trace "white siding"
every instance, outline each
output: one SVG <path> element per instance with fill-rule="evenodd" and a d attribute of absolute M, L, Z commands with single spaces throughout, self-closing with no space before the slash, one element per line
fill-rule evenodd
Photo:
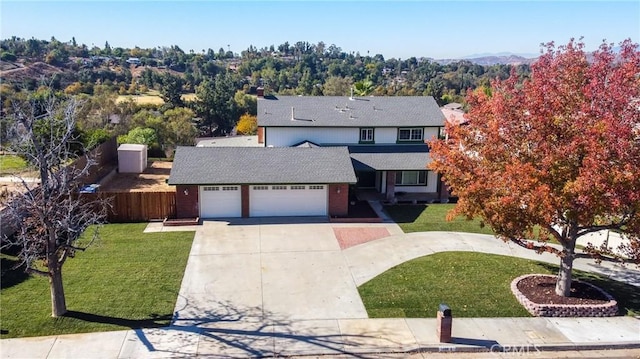
<path fill-rule="evenodd" d="M 374 139 L 376 144 L 395 144 L 397 140 L 397 128 L 376 128 L 375 130 Z"/>
<path fill-rule="evenodd" d="M 359 128 L 329 128 L 307 127 L 289 128 L 291 127 L 270 127 L 266 129 L 265 138 L 266 146 L 283 147 L 288 147 L 304 141 L 310 141 L 319 144 L 357 144 L 359 139 Z"/>
<path fill-rule="evenodd" d="M 439 134 L 439 128 L 435 127 L 427 127 L 424 129 L 424 133 L 423 137 L 425 141 L 428 141 L 432 139 L 437 139 Z"/>
<path fill-rule="evenodd" d="M 283 147 L 288 147 L 306 141 L 310 141 L 319 144 L 359 144 L 360 128 L 333 128 L 311 127 L 269 127 L 265 129 L 266 134 L 265 138 L 266 146 Z M 374 135 L 375 144 L 397 144 L 398 128 L 394 127 L 376 127 Z M 437 138 L 439 131 L 437 127 L 425 127 L 423 131 L 423 136 L 424 140 L 429 140 L 434 137 Z"/>

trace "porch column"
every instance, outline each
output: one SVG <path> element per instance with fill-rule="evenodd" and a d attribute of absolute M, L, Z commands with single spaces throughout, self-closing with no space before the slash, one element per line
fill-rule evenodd
<path fill-rule="evenodd" d="M 438 176 L 438 192 L 440 203 L 447 203 L 449 202 L 450 192 L 448 186 L 442 181 L 442 177 L 439 173 Z"/>
<path fill-rule="evenodd" d="M 387 171 L 386 182 L 386 199 L 389 201 L 395 201 L 395 187 L 396 171 Z"/>

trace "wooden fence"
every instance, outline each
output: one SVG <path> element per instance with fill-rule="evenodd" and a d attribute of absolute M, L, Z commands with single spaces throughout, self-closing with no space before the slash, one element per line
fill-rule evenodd
<path fill-rule="evenodd" d="M 111 198 L 111 208 L 108 212 L 107 221 L 110 223 L 141 222 L 155 220 L 162 220 L 166 218 L 174 218 L 176 214 L 176 192 L 98 192 L 96 193 L 86 193 L 82 195 L 88 199 L 92 199 L 92 196 L 99 196 L 99 198 Z"/>

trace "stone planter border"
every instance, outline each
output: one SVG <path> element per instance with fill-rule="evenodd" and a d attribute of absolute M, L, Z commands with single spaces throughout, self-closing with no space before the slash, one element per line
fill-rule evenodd
<path fill-rule="evenodd" d="M 512 292 L 520 303 L 526 308 L 528 312 L 534 316 L 541 317 L 606 317 L 617 316 L 618 310 L 617 301 L 609 294 L 600 288 L 589 283 L 585 282 L 580 282 L 594 288 L 601 292 L 609 301 L 603 304 L 590 304 L 578 305 L 556 304 L 541 304 L 535 303 L 528 299 L 517 287 L 518 283 L 525 278 L 536 276 L 543 276 L 557 278 L 553 275 L 535 274 L 531 274 L 518 277 L 511 282 L 511 288 Z"/>

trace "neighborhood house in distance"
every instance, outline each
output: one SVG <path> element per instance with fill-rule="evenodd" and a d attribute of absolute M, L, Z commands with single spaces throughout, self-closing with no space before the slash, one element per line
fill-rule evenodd
<path fill-rule="evenodd" d="M 272 96 L 264 97 L 260 88 L 258 95 L 258 139 L 231 138 L 202 143 L 197 147 L 178 147 L 168 183 L 176 186 L 176 218 L 216 218 L 282 216 L 322 216 L 339 217 L 348 215 L 350 194 L 389 201 L 406 200 L 436 201 L 448 199 L 449 193 L 437 174 L 425 168 L 430 161 L 429 148 L 425 142 L 440 135 L 444 127 L 445 117 L 433 97 L 402 97 Z"/>

